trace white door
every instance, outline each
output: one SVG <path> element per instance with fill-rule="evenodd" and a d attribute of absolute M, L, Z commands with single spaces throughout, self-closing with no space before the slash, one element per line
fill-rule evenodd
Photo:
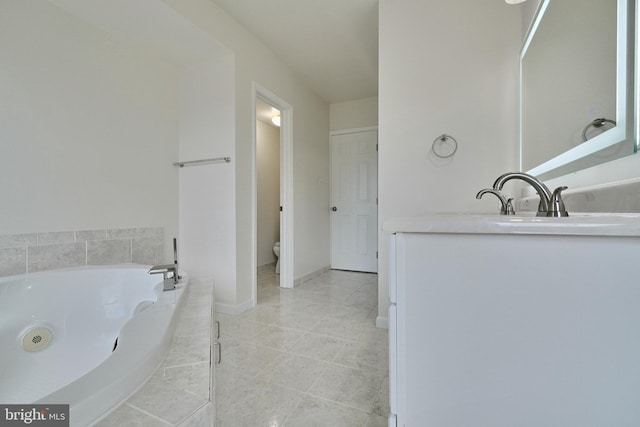
<path fill-rule="evenodd" d="M 335 134 L 331 137 L 331 246 L 331 268 L 336 269 L 370 272 L 377 272 L 377 130 L 368 130 L 349 133 Z"/>

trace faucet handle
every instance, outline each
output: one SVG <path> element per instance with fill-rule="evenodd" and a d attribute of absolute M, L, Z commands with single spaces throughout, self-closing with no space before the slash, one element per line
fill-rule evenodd
<path fill-rule="evenodd" d="M 479 191 L 476 196 L 477 199 L 481 199 L 484 194 L 489 193 L 495 195 L 500 200 L 501 204 L 501 208 L 500 213 L 503 215 L 515 215 L 515 211 L 512 202 L 512 198 L 507 199 L 500 191 L 491 188 L 487 188 Z"/>
<path fill-rule="evenodd" d="M 569 215 L 567 211 L 563 200 L 561 196 L 562 191 L 569 187 L 564 186 L 560 186 L 553 191 L 548 212 L 547 213 L 547 217 L 568 217 Z"/>
<path fill-rule="evenodd" d="M 512 203 L 512 201 L 515 199 L 511 198 L 509 198 L 507 199 L 505 215 L 514 215 L 516 214 L 515 209 Z"/>
<path fill-rule="evenodd" d="M 162 265 L 159 265 L 153 266 L 149 269 L 148 274 L 161 274 L 165 275 L 171 272 L 174 273 L 176 272 L 176 268 L 175 264 L 166 264 Z"/>

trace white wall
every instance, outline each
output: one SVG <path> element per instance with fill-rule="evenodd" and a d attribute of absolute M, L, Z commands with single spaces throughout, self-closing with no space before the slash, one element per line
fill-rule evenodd
<path fill-rule="evenodd" d="M 253 82 L 257 83 L 293 106 L 294 244 L 294 277 L 300 277 L 329 265 L 329 108 L 326 102 L 308 89 L 273 53 L 210 0 L 162 0 L 232 51 L 235 57 L 234 89 L 235 93 L 235 215 L 236 250 L 235 305 L 240 310 L 252 303 L 255 282 L 254 223 L 253 213 L 255 208 L 255 166 L 253 138 L 253 129 L 255 121 L 253 106 Z"/>
<path fill-rule="evenodd" d="M 181 267 L 194 277 L 206 280 L 214 280 L 216 288 L 216 301 L 220 304 L 235 304 L 236 297 L 235 284 L 236 271 L 235 230 L 235 159 L 234 60 L 230 55 L 189 68 L 182 73 L 180 81 L 180 160 L 184 161 L 223 157 L 231 157 L 231 163 L 215 163 L 187 166 L 180 169 L 180 259 Z"/>
<path fill-rule="evenodd" d="M 336 103 L 330 105 L 330 130 L 332 131 L 372 127 L 378 125 L 378 96 L 358 100 Z"/>
<path fill-rule="evenodd" d="M 257 187 L 257 265 L 261 266 L 276 262 L 276 258 L 273 252 L 273 244 L 280 241 L 280 132 L 278 128 L 257 120 L 256 125 L 257 135 L 256 139 Z"/>
<path fill-rule="evenodd" d="M 475 200 L 477 190 L 490 186 L 498 175 L 517 167 L 517 108 L 518 54 L 521 41 L 521 22 L 520 9 L 498 1 L 467 2 L 446 0 L 419 2 L 380 0 L 379 55 L 379 218 L 381 226 L 390 217 L 419 215 L 429 212 L 497 210 L 497 200 Z M 379 305 L 379 326 L 386 322 L 388 303 L 388 232 L 380 232 Z M 432 141 L 444 132 L 457 138 L 459 149 L 453 158 L 441 161 L 430 154 Z"/>
<path fill-rule="evenodd" d="M 0 234 L 151 226 L 164 228 L 166 255 L 170 260 L 170 239 L 178 233 L 178 195 L 177 170 L 172 165 L 178 153 L 178 70 L 173 64 L 147 56 L 144 51 L 130 47 L 46 1 L 0 1 L 0 123 L 0 180 L 3 184 L 0 194 Z"/>

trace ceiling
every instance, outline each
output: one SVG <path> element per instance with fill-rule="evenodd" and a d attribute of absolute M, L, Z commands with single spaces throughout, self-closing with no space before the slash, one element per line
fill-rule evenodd
<path fill-rule="evenodd" d="M 312 90 L 329 103 L 334 103 L 360 99 L 377 95 L 378 70 L 378 0 L 212 0 L 242 25 L 257 37 L 297 74 Z"/>

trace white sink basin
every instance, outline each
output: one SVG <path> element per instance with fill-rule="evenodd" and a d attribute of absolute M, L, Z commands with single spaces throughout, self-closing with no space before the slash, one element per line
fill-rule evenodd
<path fill-rule="evenodd" d="M 533 234 L 556 235 L 627 236 L 640 236 L 640 214 L 632 213 L 570 213 L 570 217 L 556 218 L 538 217 L 533 213 L 526 212 L 512 216 L 484 213 L 435 213 L 422 216 L 393 218 L 385 222 L 383 227 L 384 231 L 399 232 L 453 233 L 494 234 Z"/>

